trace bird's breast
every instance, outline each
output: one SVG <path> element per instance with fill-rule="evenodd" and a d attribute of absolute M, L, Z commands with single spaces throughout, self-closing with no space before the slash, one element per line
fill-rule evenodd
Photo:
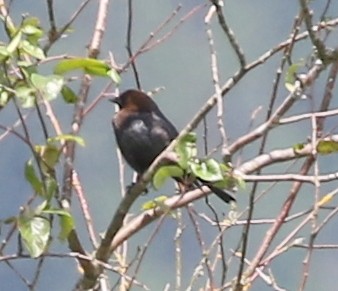
<path fill-rule="evenodd" d="M 165 126 L 164 126 L 150 114 L 129 114 L 129 116 L 125 116 L 122 123 L 120 118 L 116 119 L 113 121 L 117 142 L 125 159 L 126 159 L 130 166 L 139 173 L 144 172 L 149 167 L 152 162 L 164 149 L 170 142 L 169 135 Z"/>
<path fill-rule="evenodd" d="M 140 119 L 136 119 L 132 120 L 128 128 L 128 129 L 132 134 L 141 135 L 147 134 L 150 132 L 150 128 L 146 125 L 144 121 Z"/>

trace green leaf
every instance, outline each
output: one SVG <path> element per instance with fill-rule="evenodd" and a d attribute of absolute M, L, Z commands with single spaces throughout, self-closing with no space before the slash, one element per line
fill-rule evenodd
<path fill-rule="evenodd" d="M 36 35 L 40 37 L 43 35 L 43 31 L 39 28 L 33 25 L 29 24 L 28 24 L 23 27 L 22 27 L 21 31 L 25 34 L 30 35 Z"/>
<path fill-rule="evenodd" d="M 51 173 L 54 169 L 54 166 L 58 163 L 60 154 L 60 149 L 56 146 L 50 143 L 46 145 L 36 145 L 35 148 L 36 153 L 38 154 L 42 161 L 41 166 L 43 172 L 47 175 Z"/>
<path fill-rule="evenodd" d="M 84 71 L 86 74 L 98 76 L 107 76 L 107 71 L 108 73 L 107 67 L 100 65 L 102 66 L 86 66 L 84 67 Z"/>
<path fill-rule="evenodd" d="M 159 189 L 165 182 L 168 178 L 173 177 L 182 177 L 184 173 L 184 171 L 179 167 L 174 165 L 171 165 L 167 166 L 163 166 L 158 169 L 154 175 L 152 181 L 153 185 L 155 189 Z"/>
<path fill-rule="evenodd" d="M 60 215 L 60 225 L 61 229 L 59 234 L 58 237 L 60 240 L 64 240 L 68 238 L 68 236 L 70 233 L 74 228 L 74 221 L 72 216 L 70 215 Z"/>
<path fill-rule="evenodd" d="M 17 64 L 19 66 L 22 68 L 27 68 L 25 69 L 33 67 L 35 70 L 36 73 L 36 68 L 32 63 L 30 60 L 25 60 L 23 61 L 18 61 Z"/>
<path fill-rule="evenodd" d="M 165 201 L 169 198 L 167 196 L 161 195 L 163 196 L 159 196 L 154 199 L 150 201 L 145 202 L 142 206 L 142 210 L 146 210 L 155 209 L 157 207 L 161 207 L 165 206 L 166 209 L 169 209 L 169 207 L 165 205 Z"/>
<path fill-rule="evenodd" d="M 20 65 L 21 73 L 24 75 L 25 79 L 31 79 L 31 75 L 37 73 L 37 69 L 36 65 L 32 64 L 29 65 L 29 62 L 23 63 L 25 62 L 18 62 L 18 65 Z M 37 91 L 36 88 L 34 88 L 30 83 L 30 87 L 35 91 Z M 27 83 L 22 82 L 19 83 L 21 86 L 23 83 L 25 87 Z"/>
<path fill-rule="evenodd" d="M 15 25 L 11 22 L 7 21 L 7 16 L 5 16 L 1 15 L 0 17 L 0 21 L 1 19 L 3 24 L 4 24 L 4 28 L 9 32 L 7 33 L 11 36 L 14 36 L 18 30 L 18 28 L 14 26 Z"/>
<path fill-rule="evenodd" d="M 63 209 L 50 207 L 51 208 L 47 208 L 42 211 L 45 214 L 51 214 L 55 215 L 66 216 L 71 217 L 71 214 L 67 211 Z"/>
<path fill-rule="evenodd" d="M 15 88 L 16 95 L 18 98 L 23 108 L 30 108 L 35 106 L 35 96 L 34 94 L 36 90 L 33 88 L 25 86 L 19 86 Z"/>
<path fill-rule="evenodd" d="M 293 145 L 293 149 L 295 152 L 296 153 L 304 149 L 305 144 L 301 143 L 300 143 Z"/>
<path fill-rule="evenodd" d="M 112 68 L 113 69 L 111 69 L 107 72 L 107 76 L 111 78 L 114 82 L 115 84 L 119 85 L 121 82 L 121 78 L 119 74 L 116 70 Z"/>
<path fill-rule="evenodd" d="M 338 152 L 338 142 L 331 140 L 322 140 L 318 142 L 317 147 L 317 152 L 324 155 Z"/>
<path fill-rule="evenodd" d="M 8 57 L 10 54 L 7 47 L 3 45 L 0 45 L 0 50 L 1 60 L 5 59 L 4 58 L 4 57 Z"/>
<path fill-rule="evenodd" d="M 60 220 L 60 231 L 59 236 L 58 236 L 60 240 L 66 240 L 71 230 L 74 229 L 74 224 L 75 226 L 74 220 L 71 214 L 67 211 L 62 209 L 56 208 L 47 208 L 42 211 L 45 215 L 46 214 L 58 215 Z"/>
<path fill-rule="evenodd" d="M 33 258 L 39 257 L 46 249 L 47 247 L 50 235 L 50 223 L 47 219 L 43 217 L 35 216 L 31 217 L 30 215 L 23 214 L 19 216 L 18 223 L 18 227 L 25 246 L 29 253 Z"/>
<path fill-rule="evenodd" d="M 60 135 L 57 136 L 53 137 L 52 137 L 48 139 L 48 142 L 63 141 L 73 141 L 77 143 L 81 146 L 85 146 L 85 142 L 83 138 L 79 136 L 77 136 L 70 134 L 64 134 Z"/>
<path fill-rule="evenodd" d="M 224 179 L 216 182 L 213 182 L 212 185 L 218 188 L 223 189 L 231 189 L 233 187 L 233 183 L 230 182 L 229 179 L 225 178 Z"/>
<path fill-rule="evenodd" d="M 5 106 L 5 104 L 6 106 L 9 100 L 9 93 L 7 91 L 3 90 L 1 90 L 0 93 L 0 108 Z"/>
<path fill-rule="evenodd" d="M 190 162 L 191 171 L 195 176 L 200 178 L 205 181 L 209 182 L 213 182 L 222 181 L 223 179 L 222 171 L 219 163 L 213 159 L 209 159 L 205 161 L 198 161 Z"/>
<path fill-rule="evenodd" d="M 320 201 L 317 202 L 318 207 L 321 207 L 331 202 L 335 195 L 331 192 L 332 193 L 329 193 L 323 196 L 320 200 Z"/>
<path fill-rule="evenodd" d="M 22 48 L 25 52 L 31 56 L 36 58 L 37 59 L 41 60 L 45 59 L 45 55 L 42 49 L 36 45 L 35 45 L 31 43 L 27 40 L 23 40 L 21 43 L 20 48 Z"/>
<path fill-rule="evenodd" d="M 22 26 L 24 27 L 28 25 L 36 27 L 39 27 L 40 25 L 40 21 L 38 17 L 28 16 L 30 17 L 26 17 L 23 19 Z"/>
<path fill-rule="evenodd" d="M 44 191 L 43 183 L 40 180 L 36 174 L 35 169 L 33 165 L 32 160 L 30 160 L 26 162 L 25 167 L 25 177 L 26 179 L 30 184 L 35 192 L 40 195 L 43 195 Z"/>
<path fill-rule="evenodd" d="M 223 177 L 223 179 L 219 181 L 215 182 L 212 183 L 212 185 L 218 188 L 223 189 L 232 189 L 237 186 L 238 186 L 240 182 L 241 181 L 236 178 L 231 176 L 226 176 L 228 177 Z"/>
<path fill-rule="evenodd" d="M 108 73 L 111 74 L 111 68 L 104 62 L 100 60 L 89 58 L 76 58 L 72 59 L 69 59 L 60 61 L 56 66 L 54 69 L 54 73 L 57 74 L 64 74 L 71 71 L 80 69 L 89 74 L 94 75 L 106 77 L 109 76 Z"/>
<path fill-rule="evenodd" d="M 85 67 L 85 63 L 83 58 L 76 58 L 72 59 L 68 59 L 60 61 L 55 67 L 54 69 L 54 73 L 57 74 L 64 74 L 74 70 L 81 69 L 82 69 Z"/>
<path fill-rule="evenodd" d="M 286 72 L 285 79 L 285 85 L 287 89 L 289 92 L 293 92 L 295 87 L 294 86 L 294 85 L 296 81 L 297 73 L 300 67 L 304 65 L 303 62 L 299 62 L 291 65 Z"/>
<path fill-rule="evenodd" d="M 190 160 L 196 157 L 197 153 L 196 142 L 197 138 L 195 133 L 190 132 L 181 138 L 178 142 L 175 148 L 175 150 L 179 157 L 179 161 L 178 162 L 181 168 L 183 169 L 187 169 L 189 159 Z"/>
<path fill-rule="evenodd" d="M 42 203 L 39 204 L 34 210 L 34 215 L 37 216 L 41 216 L 44 210 L 49 207 L 48 201 L 47 200 L 43 200 Z"/>
<path fill-rule="evenodd" d="M 8 53 L 11 54 L 18 48 L 22 38 L 22 32 L 20 31 L 18 31 L 14 37 L 12 39 L 8 45 L 7 48 Z"/>
<path fill-rule="evenodd" d="M 61 93 L 65 102 L 69 104 L 75 104 L 77 102 L 78 98 L 78 97 L 71 88 L 65 85 L 64 85 L 61 90 Z"/>
<path fill-rule="evenodd" d="M 222 170 L 223 180 L 212 183 L 214 187 L 215 186 L 222 189 L 228 189 L 233 190 L 233 189 L 238 187 L 242 189 L 246 189 L 246 185 L 244 180 L 241 175 L 237 174 L 236 174 L 232 171 L 232 167 L 222 164 L 220 164 Z"/>
<path fill-rule="evenodd" d="M 236 183 L 239 188 L 244 189 L 246 188 L 246 184 L 244 179 L 240 177 L 236 177 Z"/>
<path fill-rule="evenodd" d="M 26 37 L 27 41 L 32 45 L 36 47 L 39 47 L 39 41 L 43 36 L 44 34 L 42 30 L 41 30 L 39 31 L 38 31 L 34 34 L 28 34 Z M 43 55 L 44 55 L 44 51 L 42 50 Z"/>
<path fill-rule="evenodd" d="M 56 180 L 52 177 L 50 176 L 45 179 L 46 189 L 47 187 L 46 193 L 46 197 L 48 204 L 55 195 L 57 188 L 57 184 Z"/>
<path fill-rule="evenodd" d="M 60 92 L 63 86 L 64 82 L 64 81 L 63 77 L 56 75 L 43 76 L 38 74 L 33 73 L 31 76 L 31 81 L 35 88 L 39 90 L 47 100 L 50 100 L 55 99 Z"/>
<path fill-rule="evenodd" d="M 197 136 L 196 133 L 192 132 L 190 132 L 188 133 L 181 138 L 180 141 L 183 143 L 191 143 L 196 144 L 197 140 Z"/>
<path fill-rule="evenodd" d="M 229 173 L 231 172 L 233 168 L 228 164 L 230 163 L 221 163 L 219 164 L 221 168 L 221 169 L 224 174 Z"/>

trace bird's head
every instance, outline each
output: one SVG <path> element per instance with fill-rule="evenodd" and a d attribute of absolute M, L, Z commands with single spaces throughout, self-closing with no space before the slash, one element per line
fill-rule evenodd
<path fill-rule="evenodd" d="M 159 109 L 158 108 L 155 102 L 147 95 L 141 91 L 132 89 L 131 89 L 124 92 L 118 96 L 114 98 L 110 99 L 110 101 L 117 104 L 120 108 L 121 109 L 125 109 L 129 111 L 148 112 L 156 111 Z"/>

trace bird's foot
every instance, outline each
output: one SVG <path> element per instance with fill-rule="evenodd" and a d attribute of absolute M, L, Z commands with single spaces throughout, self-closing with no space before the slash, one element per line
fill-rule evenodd
<path fill-rule="evenodd" d="M 126 187 L 126 193 L 129 193 L 132 188 L 138 183 L 136 182 L 132 182 L 131 184 Z M 145 188 L 142 193 L 141 195 L 146 195 L 148 193 L 148 189 L 146 188 Z"/>

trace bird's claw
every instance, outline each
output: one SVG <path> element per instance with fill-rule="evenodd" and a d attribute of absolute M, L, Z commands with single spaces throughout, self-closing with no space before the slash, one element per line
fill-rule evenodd
<path fill-rule="evenodd" d="M 132 182 L 131 184 L 126 187 L 126 193 L 129 193 L 133 187 L 137 184 L 136 182 Z M 148 193 L 148 189 L 146 188 L 145 188 L 142 193 L 141 195 L 146 195 Z"/>

